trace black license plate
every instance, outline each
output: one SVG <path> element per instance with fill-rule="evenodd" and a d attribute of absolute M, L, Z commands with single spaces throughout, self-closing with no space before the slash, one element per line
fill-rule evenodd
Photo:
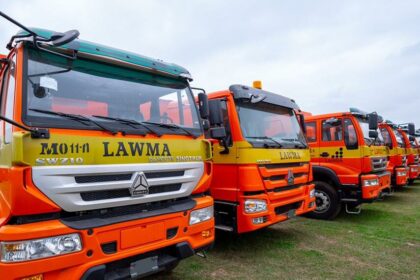
<path fill-rule="evenodd" d="M 130 264 L 130 274 L 132 278 L 135 278 L 153 273 L 153 272 L 158 271 L 159 267 L 158 266 L 158 256 L 154 256 L 147 258 L 136 261 Z"/>

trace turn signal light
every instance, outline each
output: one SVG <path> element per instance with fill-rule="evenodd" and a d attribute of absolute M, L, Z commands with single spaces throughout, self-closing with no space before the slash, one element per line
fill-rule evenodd
<path fill-rule="evenodd" d="M 202 236 L 203 238 L 207 238 L 211 236 L 211 234 L 210 230 L 206 230 L 202 231 Z"/>
<path fill-rule="evenodd" d="M 35 275 L 23 278 L 20 280 L 43 280 L 43 274 L 37 274 L 39 275 Z"/>

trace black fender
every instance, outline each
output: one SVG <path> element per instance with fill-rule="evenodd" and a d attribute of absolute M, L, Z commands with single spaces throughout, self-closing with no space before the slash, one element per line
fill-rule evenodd
<path fill-rule="evenodd" d="M 324 176 L 330 179 L 333 183 L 336 188 L 341 186 L 340 180 L 339 179 L 336 173 L 331 169 L 326 167 L 320 166 L 312 166 L 313 170 L 314 181 L 317 176 L 318 175 Z"/>

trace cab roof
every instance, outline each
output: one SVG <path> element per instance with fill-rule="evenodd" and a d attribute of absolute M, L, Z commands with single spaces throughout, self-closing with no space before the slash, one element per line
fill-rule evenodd
<path fill-rule="evenodd" d="M 248 86 L 236 84 L 229 86 L 229 90 L 232 94 L 234 98 L 240 100 L 240 99 L 245 100 L 252 100 L 252 98 L 259 99 L 257 98 L 262 98 L 261 101 L 263 102 L 272 104 L 296 110 L 300 110 L 299 106 L 298 106 L 294 100 L 279 94 L 274 93 Z"/>
<path fill-rule="evenodd" d="M 58 49 L 73 50 L 90 55 L 103 57 L 124 62 L 144 68 L 150 72 L 156 72 L 188 80 L 192 80 L 188 70 L 176 64 L 164 62 L 158 59 L 155 59 L 130 52 L 95 43 L 79 39 L 75 39 L 74 41 L 59 47 Z M 45 38 L 49 38 L 58 32 L 45 29 L 37 28 L 29 28 L 35 33 Z M 23 30 L 22 30 L 17 33 L 17 35 L 24 35 L 29 33 Z"/>
<path fill-rule="evenodd" d="M 355 115 L 349 112 L 337 112 L 335 113 L 330 113 L 315 115 L 311 115 L 305 116 L 305 120 L 309 120 L 309 119 L 313 120 L 322 119 L 326 119 L 334 117 L 352 116 L 354 116 Z"/>

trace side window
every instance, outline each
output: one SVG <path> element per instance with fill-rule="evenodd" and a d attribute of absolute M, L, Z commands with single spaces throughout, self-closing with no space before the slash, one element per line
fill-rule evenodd
<path fill-rule="evenodd" d="M 385 145 L 391 148 L 393 147 L 392 142 L 391 136 L 387 129 L 385 128 L 380 128 L 380 133 L 381 133 L 384 140 Z"/>
<path fill-rule="evenodd" d="M 226 142 L 228 146 L 232 146 L 233 144 L 232 138 L 230 125 L 228 113 L 227 102 L 226 100 L 221 100 L 221 104 L 223 120 L 223 124 L 226 130 Z"/>
<path fill-rule="evenodd" d="M 333 125 L 328 123 L 324 120 L 323 122 L 322 120 L 322 140 L 325 141 L 341 141 L 343 140 L 342 121 L 343 120 L 339 120 Z"/>
<path fill-rule="evenodd" d="M 345 120 L 344 118 L 344 138 L 347 149 L 356 149 L 358 148 L 358 144 L 357 135 L 356 131 L 352 122 L 351 119 L 346 118 Z"/>
<path fill-rule="evenodd" d="M 306 125 L 306 133 L 307 141 L 310 142 L 316 142 L 317 140 L 316 122 L 307 122 Z"/>

